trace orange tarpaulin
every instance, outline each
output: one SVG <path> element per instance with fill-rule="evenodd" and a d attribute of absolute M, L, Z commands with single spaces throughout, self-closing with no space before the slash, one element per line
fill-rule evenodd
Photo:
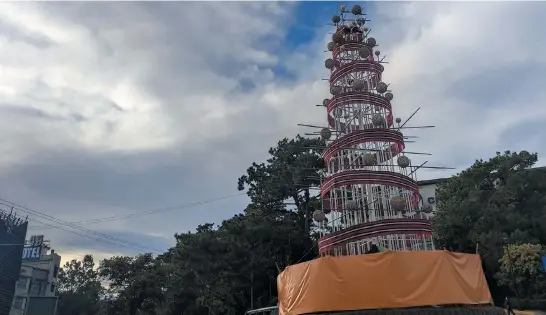
<path fill-rule="evenodd" d="M 399 308 L 432 305 L 463 304 L 490 304 L 492 300 L 481 265 L 481 258 L 477 255 L 463 254 L 444 251 L 406 251 L 402 252 L 388 251 L 383 253 L 338 257 L 326 257 L 287 267 L 277 278 L 278 288 L 279 315 L 295 315 L 320 312 L 388 308 Z"/>

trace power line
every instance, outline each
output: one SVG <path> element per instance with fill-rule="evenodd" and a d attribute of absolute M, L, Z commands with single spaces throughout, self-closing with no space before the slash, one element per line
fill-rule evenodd
<path fill-rule="evenodd" d="M 164 208 L 133 213 L 125 215 L 120 215 L 101 218 L 86 220 L 69 222 L 72 224 L 93 224 L 107 222 L 122 220 L 151 215 L 189 208 L 211 203 L 218 201 L 236 197 L 243 195 L 246 195 L 246 193 L 240 193 L 238 194 L 230 195 L 207 200 L 190 203 L 172 207 Z M 36 227 L 44 229 L 48 227 L 37 226 L 39 227 Z M 53 228 L 56 226 L 52 226 L 48 228 Z"/>
<path fill-rule="evenodd" d="M 2 204 L 6 206 L 13 207 L 20 211 L 31 214 L 52 222 L 59 224 L 58 226 L 55 226 L 41 222 L 43 224 L 63 230 L 72 233 L 83 236 L 85 234 L 74 233 L 76 232 L 62 228 L 62 226 L 68 226 L 74 229 L 108 239 L 129 245 L 134 247 L 123 246 L 131 249 L 139 248 L 147 250 L 152 250 L 160 254 L 162 251 L 147 246 L 141 245 L 128 241 L 109 235 L 81 227 L 68 222 L 29 208 L 4 199 L 0 199 L 0 201 L 7 202 L 8 204 L 0 202 Z M 87 236 L 89 235 L 84 236 L 95 240 L 100 240 Z M 116 245 L 124 246 L 122 244 L 110 243 Z"/>
<path fill-rule="evenodd" d="M 133 247 L 126 246 L 122 244 L 115 243 L 101 239 L 92 237 L 91 236 L 74 231 L 66 229 L 61 226 L 55 226 L 51 225 L 39 220 L 30 218 L 27 218 L 28 221 L 34 221 L 38 223 L 43 224 L 46 226 L 56 227 L 57 228 L 64 231 L 77 235 L 97 241 L 112 245 L 119 246 L 130 249 L 135 250 L 135 248 Z M 0 203 L 0 204 L 4 204 L 2 203 Z"/>

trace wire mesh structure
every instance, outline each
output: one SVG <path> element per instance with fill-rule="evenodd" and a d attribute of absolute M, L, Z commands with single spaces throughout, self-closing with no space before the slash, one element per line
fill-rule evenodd
<path fill-rule="evenodd" d="M 361 5 L 354 5 L 349 11 L 343 4 L 339 14 L 332 17 L 332 24 L 335 30 L 327 47 L 332 56 L 325 61 L 325 67 L 330 70 L 330 99 L 325 99 L 322 104 L 327 110 L 328 127 L 321 129 L 320 135 L 328 144 L 323 153 L 326 169 L 322 175 L 321 194 L 323 209 L 314 212 L 313 217 L 318 223 L 322 235 L 319 241 L 319 251 L 321 255 L 346 255 L 363 254 L 378 248 L 394 250 L 434 250 L 430 223 L 422 209 L 415 171 L 419 168 L 412 165 L 411 159 L 404 153 L 406 139 L 402 133 L 403 127 L 399 118 L 393 119 L 391 102 L 394 97 L 389 86 L 383 79 L 383 61 L 375 38 L 371 37 Z"/>
<path fill-rule="evenodd" d="M 18 217 L 13 211 L 8 213 L 0 210 L 0 314 L 9 314 L 15 290 L 15 286 L 20 274 L 22 259 L 22 254 L 24 246 L 28 224 L 26 219 Z"/>

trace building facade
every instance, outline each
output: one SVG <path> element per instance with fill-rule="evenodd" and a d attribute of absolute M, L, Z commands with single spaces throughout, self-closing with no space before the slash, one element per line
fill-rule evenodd
<path fill-rule="evenodd" d="M 28 224 L 26 220 L 18 217 L 13 213 L 0 211 L 0 314 L 8 314 L 13 300 L 15 285 L 18 279 L 21 266 L 23 249 L 25 241 Z"/>
<path fill-rule="evenodd" d="M 57 296 L 57 280 L 60 267 L 61 258 L 54 250 L 50 249 L 49 242 L 43 240 L 43 235 L 38 236 L 32 236 L 25 247 L 22 254 L 22 263 L 18 280 L 15 287 L 15 292 L 11 309 L 10 315 L 32 315 L 29 311 L 33 303 L 40 303 L 45 299 L 54 301 L 54 304 L 48 303 L 52 305 L 50 310 L 40 314 L 49 314 L 54 315 L 55 311 Z"/>
<path fill-rule="evenodd" d="M 418 181 L 419 193 L 422 199 L 423 205 L 424 208 L 430 207 L 432 211 L 430 212 L 434 213 L 437 209 L 438 200 L 437 196 L 436 191 L 439 185 L 443 182 L 448 180 L 450 178 L 438 178 L 434 179 Z"/>

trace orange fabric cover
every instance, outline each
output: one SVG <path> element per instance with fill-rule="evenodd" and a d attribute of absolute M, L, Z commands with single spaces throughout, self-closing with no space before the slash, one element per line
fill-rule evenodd
<path fill-rule="evenodd" d="M 492 300 L 482 269 L 480 256 L 476 255 L 456 253 L 445 251 L 389 251 L 375 254 L 338 257 L 325 257 L 287 267 L 277 278 L 278 289 L 279 315 L 295 315 L 319 312 L 388 308 L 399 308 L 432 305 L 463 304 L 490 304 Z"/>

